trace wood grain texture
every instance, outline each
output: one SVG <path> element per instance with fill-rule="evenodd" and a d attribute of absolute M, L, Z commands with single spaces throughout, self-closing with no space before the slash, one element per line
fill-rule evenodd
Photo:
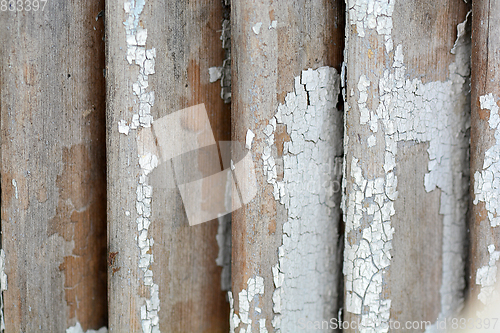
<path fill-rule="evenodd" d="M 95 19 L 104 8 L 104 1 L 91 1 L 47 1 L 44 10 L 1 11 L 0 15 L 2 48 L 0 52 L 1 76 L 2 180 L 2 246 L 6 254 L 6 273 L 8 277 L 8 288 L 4 293 L 6 332 L 63 332 L 79 320 L 84 330 L 107 326 L 106 251 L 106 202 L 105 111 L 104 44 L 104 22 L 102 17 Z"/>
<path fill-rule="evenodd" d="M 267 144 L 263 132 L 276 111 L 279 103 L 283 103 L 287 93 L 294 92 L 294 78 L 300 75 L 302 70 L 313 69 L 323 66 L 335 67 L 339 72 L 342 59 L 344 12 L 343 1 L 255 1 L 233 0 L 231 10 L 232 38 L 232 140 L 245 143 L 247 129 L 256 134 L 251 150 L 257 179 L 257 194 L 250 203 L 233 213 L 232 232 L 232 287 L 236 314 L 242 315 L 238 293 L 248 288 L 247 284 L 248 278 L 263 277 L 265 293 L 256 301 L 261 313 L 250 308 L 249 317 L 252 321 L 252 331 L 259 331 L 259 320 L 265 320 L 265 326 L 269 332 L 275 331 L 271 323 L 274 317 L 272 296 L 275 289 L 271 267 L 276 265 L 278 257 L 278 249 L 283 243 L 283 224 L 288 218 L 288 213 L 284 206 L 273 198 L 273 187 L 268 184 L 262 168 L 262 151 Z M 278 156 L 277 165 L 282 158 L 284 141 L 291 141 L 285 129 L 278 126 L 276 134 L 276 145 Z M 331 304 L 333 309 L 337 307 L 337 300 L 332 296 Z M 255 24 L 262 23 L 259 33 L 255 33 Z M 277 22 L 276 30 L 269 28 L 273 21 Z"/>
<path fill-rule="evenodd" d="M 138 265 L 139 249 L 137 245 L 136 202 L 136 189 L 140 170 L 137 157 L 136 130 L 132 130 L 128 136 L 118 133 L 117 123 L 123 119 L 130 121 L 135 97 L 132 92 L 132 83 L 137 80 L 137 66 L 127 64 L 126 53 L 123 1 L 108 1 L 106 19 L 108 40 L 107 55 L 108 84 L 107 88 L 108 160 L 108 186 L 109 250 L 114 257 L 109 273 L 110 332 L 142 332 L 140 310 L 149 296 L 149 287 L 143 285 L 143 274 Z M 220 82 L 209 83 L 209 67 L 222 66 L 224 51 L 220 39 L 223 10 L 220 1 L 147 1 L 141 16 L 140 25 L 148 30 L 147 49 L 156 48 L 155 73 L 149 76 L 149 90 L 155 92 L 155 103 L 151 111 L 154 120 L 193 105 L 204 103 L 216 141 L 230 140 L 230 108 L 220 97 Z M 166 190 L 155 187 L 157 183 L 151 180 L 153 188 L 151 225 L 148 234 L 155 239 L 151 250 L 155 260 L 152 266 L 154 284 L 158 284 L 160 298 L 159 327 L 162 332 L 228 332 L 229 304 L 221 287 L 221 269 L 215 262 L 218 252 L 216 238 L 218 222 L 214 220 L 194 226 L 189 226 L 183 204 L 178 190 Z M 131 216 L 124 215 L 127 210 Z M 205 188 L 209 194 L 211 188 Z"/>
<path fill-rule="evenodd" d="M 500 94 L 498 83 L 500 76 L 500 56 L 495 41 L 500 31 L 499 27 L 500 19 L 500 3 L 493 1 L 473 1 L 472 28 L 472 56 L 471 89 L 471 152 L 470 156 L 471 174 L 471 199 L 475 198 L 474 189 L 476 173 L 482 171 L 486 151 L 496 144 L 494 135 L 496 131 L 489 126 L 489 120 L 491 116 L 491 111 L 481 108 L 480 97 L 492 93 L 497 105 Z M 484 202 L 479 201 L 476 205 L 471 204 L 472 209 L 470 225 L 469 296 L 471 302 L 478 303 L 478 310 L 484 305 L 476 300 L 482 288 L 476 282 L 477 271 L 480 267 L 488 265 L 490 257 L 488 246 L 493 244 L 498 252 L 500 245 L 500 227 L 492 227 Z"/>

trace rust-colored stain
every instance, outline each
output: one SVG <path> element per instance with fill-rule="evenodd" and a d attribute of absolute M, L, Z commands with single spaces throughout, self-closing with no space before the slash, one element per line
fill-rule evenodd
<path fill-rule="evenodd" d="M 106 324 L 103 320 L 102 313 L 106 313 L 107 303 L 107 277 L 104 263 L 106 259 L 106 216 L 105 195 L 103 185 L 105 181 L 105 173 L 96 171 L 93 167 L 88 149 L 81 143 L 68 148 L 63 148 L 62 160 L 64 165 L 62 173 L 57 177 L 56 184 L 60 192 L 59 200 L 55 216 L 48 222 L 48 236 L 58 234 L 67 241 L 74 241 L 75 246 L 72 253 L 64 258 L 63 262 L 59 267 L 60 271 L 64 272 L 65 279 L 64 285 L 66 302 L 69 308 L 69 318 L 78 318 L 85 331 L 89 327 L 100 327 Z"/>
<path fill-rule="evenodd" d="M 113 275 L 121 269 L 121 268 L 122 267 L 118 267 L 116 268 L 112 268 L 112 276 L 115 276 Z"/>
<path fill-rule="evenodd" d="M 108 258 L 108 266 L 113 266 L 117 255 L 118 255 L 119 252 L 118 251 L 116 252 L 110 252 Z"/>

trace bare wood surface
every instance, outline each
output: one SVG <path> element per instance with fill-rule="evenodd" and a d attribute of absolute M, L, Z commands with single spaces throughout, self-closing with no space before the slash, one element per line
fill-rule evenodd
<path fill-rule="evenodd" d="M 55 1 L 39 2 L 38 10 L 24 6 L 23 10 L 11 11 L 2 9 L 0 14 L 1 30 L 1 75 L 2 181 L 2 247 L 6 255 L 5 273 L 8 279 L 8 289 L 3 292 L 6 332 L 63 332 L 78 321 L 84 329 L 97 329 L 107 324 L 106 263 L 106 205 L 105 110 L 104 45 L 104 20 L 100 13 L 104 8 L 104 1 L 91 1 Z"/>

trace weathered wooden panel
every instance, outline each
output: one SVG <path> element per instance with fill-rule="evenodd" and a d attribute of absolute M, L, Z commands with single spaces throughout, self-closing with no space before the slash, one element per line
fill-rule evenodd
<path fill-rule="evenodd" d="M 1 33 L 1 73 L 2 183 L 2 247 L 5 252 L 5 272 L 8 278 L 8 289 L 3 292 L 6 332 L 62 332 L 79 322 L 83 328 L 98 328 L 107 324 L 106 251 L 106 193 L 105 122 L 104 33 L 104 22 L 100 14 L 104 7 L 104 1 L 90 1 L 38 1 L 38 11 L 34 1 L 9 2 L 8 11 L 4 7 L 5 0 L 0 11 Z"/>
<path fill-rule="evenodd" d="M 461 29 L 457 39 L 457 24 L 464 21 L 468 8 L 463 1 L 414 2 L 410 1 L 349 1 L 346 34 L 346 83 L 345 182 L 344 220 L 346 224 L 344 261 L 346 321 L 361 319 L 361 330 L 387 331 L 391 322 L 426 321 L 432 323 L 454 313 L 462 304 L 465 285 L 464 269 L 468 179 L 469 59 L 470 37 Z M 425 331 L 424 326 L 413 331 Z"/>
<path fill-rule="evenodd" d="M 232 234 L 233 245 L 232 278 L 233 307 L 231 311 L 231 329 L 259 331 L 264 328 L 271 332 L 278 328 L 284 333 L 300 330 L 311 320 L 328 320 L 337 314 L 339 288 L 340 258 L 338 251 L 338 238 L 342 144 L 342 114 L 336 108 L 339 92 L 339 71 L 342 58 L 344 9 L 342 1 L 247 1 L 233 0 L 231 13 L 232 31 L 232 130 L 232 140 L 243 143 L 252 155 L 256 178 L 256 196 L 243 208 L 233 213 Z"/>
<path fill-rule="evenodd" d="M 498 123 L 499 115 L 498 101 L 500 97 L 500 89 L 498 82 L 500 75 L 500 56 L 495 41 L 500 31 L 500 3 L 493 1 L 486 2 L 474 1 L 473 5 L 472 26 L 472 50 L 471 103 L 471 196 L 473 201 L 470 228 L 471 232 L 470 272 L 469 289 L 471 302 L 478 304 L 475 310 L 481 310 L 484 305 L 490 302 L 495 288 L 496 274 L 496 265 L 499 257 L 500 239 L 499 220 L 498 216 L 500 164 L 500 143 Z"/>
<path fill-rule="evenodd" d="M 106 16 L 108 43 L 107 56 L 108 90 L 108 202 L 110 266 L 109 283 L 110 331 L 119 332 L 223 332 L 228 330 L 229 304 L 221 287 L 221 269 L 215 262 L 219 250 L 216 239 L 218 224 L 216 220 L 190 227 L 178 188 L 165 186 L 174 176 L 171 161 L 163 159 L 161 151 L 171 146 L 184 150 L 193 143 L 178 137 L 169 142 L 165 141 L 166 132 L 162 132 L 161 126 L 168 127 L 170 121 L 159 121 L 164 117 L 182 109 L 204 103 L 215 141 L 230 139 L 230 108 L 221 98 L 221 86 L 219 82 L 209 83 L 209 68 L 222 65 L 225 52 L 220 41 L 223 7 L 219 1 L 108 1 Z M 212 134 L 207 131 L 199 134 L 203 116 L 195 112 L 188 114 L 183 111 L 184 122 L 178 126 L 193 132 L 193 140 L 201 142 Z M 198 160 L 201 171 L 206 167 L 205 161 Z M 205 195 L 215 189 L 204 186 Z M 157 145 L 147 140 L 155 136 Z M 176 177 L 185 171 L 177 169 Z"/>

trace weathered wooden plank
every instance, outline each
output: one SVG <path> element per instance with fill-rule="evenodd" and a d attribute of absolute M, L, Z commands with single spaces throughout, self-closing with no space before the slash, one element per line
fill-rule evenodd
<path fill-rule="evenodd" d="M 6 332 L 62 332 L 79 322 L 84 330 L 107 325 L 106 263 L 106 213 L 105 116 L 104 41 L 104 23 L 100 13 L 104 8 L 104 1 L 90 1 L 38 1 L 38 10 L 34 1 L 9 2 L 7 9 L 2 1 L 0 16 L 1 28 L 1 76 L 2 180 L 2 247 L 5 252 L 5 270 L 8 280 L 8 289 L 3 292 Z"/>
<path fill-rule="evenodd" d="M 470 227 L 471 231 L 469 297 L 471 301 L 478 303 L 476 310 L 481 311 L 483 306 L 491 301 L 496 279 L 496 266 L 500 244 L 499 224 L 497 215 L 500 168 L 499 158 L 498 123 L 498 100 L 500 96 L 500 87 L 498 86 L 500 58 L 494 41 L 500 32 L 500 4 L 493 1 L 485 2 L 473 1 L 472 30 L 471 120 L 471 195 L 473 201 Z"/>
<path fill-rule="evenodd" d="M 168 1 L 108 1 L 106 15 L 108 43 L 107 63 L 108 79 L 108 202 L 110 266 L 109 281 L 110 331 L 119 332 L 227 332 L 229 305 L 221 288 L 221 268 L 216 265 L 218 250 L 216 238 L 218 224 L 216 220 L 190 227 L 178 188 L 167 188 L 166 183 L 174 177 L 170 161 L 163 158 L 165 149 L 175 147 L 184 151 L 195 142 L 203 142 L 202 135 L 212 136 L 210 132 L 197 133 L 203 126 L 201 114 L 195 112 L 191 114 L 181 113 L 185 122 L 172 130 L 193 131 L 193 140 L 183 141 L 183 137 L 175 137 L 168 143 L 165 138 L 171 133 L 162 131 L 161 125 L 167 128 L 172 124 L 165 117 L 185 108 L 204 103 L 215 141 L 230 139 L 230 108 L 221 98 L 221 86 L 219 82 L 209 83 L 209 67 L 221 66 L 225 52 L 220 41 L 223 7 L 219 1 L 192 1 L 188 2 Z M 199 162 L 201 172 L 207 166 L 206 161 L 193 160 L 194 165 Z M 214 188 L 204 187 L 204 199 Z M 182 176 L 184 171 L 181 165 L 174 176 Z M 148 139 L 153 137 L 157 140 L 158 146 Z"/>
<path fill-rule="evenodd" d="M 464 266 L 468 175 L 468 108 L 469 43 L 466 32 L 461 31 L 457 40 L 457 24 L 464 21 L 468 8 L 462 1 L 440 1 L 426 2 L 373 0 L 369 1 L 348 1 L 348 19 L 346 31 L 346 85 L 345 182 L 344 220 L 346 224 L 344 262 L 345 286 L 345 321 L 362 320 L 360 330 L 372 329 L 377 332 L 386 332 L 391 323 L 413 321 L 433 323 L 454 313 L 461 306 L 465 284 Z M 411 331 L 425 331 L 424 326 Z M 357 331 L 351 327 L 347 332 Z"/>
<path fill-rule="evenodd" d="M 342 115 L 336 108 L 339 91 L 339 71 L 342 58 L 344 9 L 342 1 L 247 1 L 233 0 L 231 9 L 232 35 L 232 98 L 233 140 L 246 144 L 252 155 L 257 184 L 247 183 L 237 179 L 241 188 L 245 186 L 256 189 L 256 195 L 247 205 L 233 213 L 232 232 L 233 249 L 232 274 L 233 307 L 231 311 L 231 332 L 238 327 L 239 332 L 260 330 L 290 332 L 299 330 L 311 320 L 326 320 L 336 317 L 339 291 L 340 255 L 337 251 L 338 227 L 340 223 L 340 170 L 342 151 Z"/>

